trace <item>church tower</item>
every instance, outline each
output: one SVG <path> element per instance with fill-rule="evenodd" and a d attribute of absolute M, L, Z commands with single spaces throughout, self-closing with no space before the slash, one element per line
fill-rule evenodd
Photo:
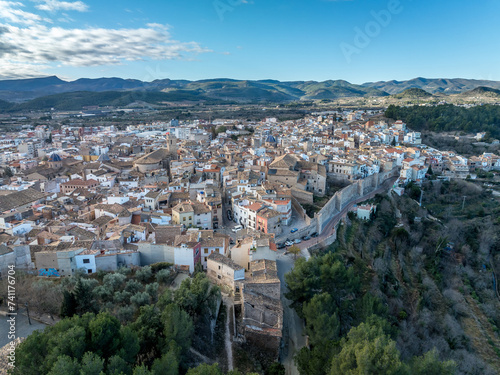
<path fill-rule="evenodd" d="M 169 133 L 167 133 L 166 136 L 167 145 L 167 149 L 170 155 L 172 155 L 173 159 L 176 160 L 177 158 L 177 138 Z"/>

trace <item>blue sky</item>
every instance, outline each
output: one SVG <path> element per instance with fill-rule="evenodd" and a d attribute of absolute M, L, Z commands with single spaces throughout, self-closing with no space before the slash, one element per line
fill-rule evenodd
<path fill-rule="evenodd" d="M 500 3 L 496 0 L 481 0 L 474 2 L 411 0 L 329 0 L 165 0 L 161 1 L 27 0 L 21 2 L 0 0 L 0 78 L 15 78 L 54 75 L 67 79 L 109 77 L 135 78 L 148 81 L 167 78 L 192 80 L 214 78 L 301 80 L 344 79 L 354 83 L 392 79 L 403 80 L 417 77 L 438 78 L 468 78 L 500 80 Z"/>

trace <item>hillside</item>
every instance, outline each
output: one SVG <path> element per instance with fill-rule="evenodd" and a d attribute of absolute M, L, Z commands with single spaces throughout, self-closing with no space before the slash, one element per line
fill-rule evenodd
<path fill-rule="evenodd" d="M 165 79 L 146 82 L 116 78 L 82 79 L 69 82 L 61 80 L 55 76 L 37 79 L 15 80 L 0 81 L 0 99 L 17 102 L 43 97 L 48 95 L 84 91 L 89 92 L 126 91 L 167 92 L 171 94 L 183 89 L 182 97 L 187 92 L 192 92 L 194 96 L 203 96 L 207 98 L 230 100 L 245 102 L 282 102 L 307 99 L 332 99 L 349 97 L 387 96 L 387 93 L 374 88 L 357 85 L 342 80 L 321 82 L 311 81 L 304 81 L 282 82 L 274 80 L 264 80 L 256 81 L 223 79 L 213 79 L 194 81 Z"/>
<path fill-rule="evenodd" d="M 309 345 L 301 349 L 295 358 L 300 375 L 360 374 L 465 375 L 492 375 L 500 372 L 499 304 L 492 281 L 493 272 L 498 269 L 498 213 L 500 202 L 489 192 L 474 183 L 458 180 L 442 182 L 436 180 L 427 182 L 421 187 L 409 184 L 403 197 L 392 194 L 377 195 L 370 203 L 377 205 L 376 213 L 367 221 L 358 219 L 354 213 L 348 213 L 345 224 L 338 226 L 336 242 L 327 248 L 316 251 L 307 261 L 303 258 L 296 261 L 294 269 L 285 277 L 289 292 L 285 295 L 304 322 Z M 421 196 L 421 188 L 424 192 L 422 207 L 415 200 Z M 391 360 L 379 361 L 382 354 Z M 371 371 L 354 371 L 370 367 Z"/>
<path fill-rule="evenodd" d="M 426 107 L 422 106 L 400 106 L 390 105 L 385 113 L 385 117 L 395 120 L 401 120 L 408 124 L 409 128 L 419 131 L 432 131 L 436 132 L 451 131 L 478 132 L 488 132 L 492 137 L 496 138 L 500 137 L 500 106 L 492 105 L 475 106 L 471 108 L 465 108 L 447 104 L 446 105 L 430 106 Z"/>
<path fill-rule="evenodd" d="M 494 89 L 489 87 L 485 87 L 481 86 L 474 89 L 461 94 L 461 96 L 468 97 L 466 98 L 475 97 L 483 97 L 500 98 L 500 89 Z"/>
<path fill-rule="evenodd" d="M 424 90 L 423 90 L 419 88 L 411 88 L 406 90 L 401 93 L 393 95 L 394 98 L 401 99 L 424 99 L 428 98 L 433 97 L 433 95 Z"/>
<path fill-rule="evenodd" d="M 401 99 L 433 99 L 433 95 L 448 95 L 450 99 L 465 100 L 480 97 L 491 101 L 499 96 L 500 90 L 500 82 L 462 79 L 434 79 L 418 78 L 407 81 L 394 81 L 366 83 L 362 85 L 353 84 L 344 80 L 311 81 L 241 80 L 222 78 L 200 80 L 196 81 L 163 79 L 150 82 L 112 77 L 92 79 L 83 78 L 73 81 L 65 81 L 53 76 L 42 78 L 0 81 L 0 100 L 19 104 L 14 106 L 1 105 L 0 110 L 40 110 L 52 108 L 68 110 L 77 110 L 86 105 L 128 105 L 137 100 L 152 104 L 157 104 L 163 101 L 174 102 L 184 101 L 205 102 L 213 100 L 216 102 L 227 101 L 242 103 L 281 103 L 305 100 L 354 100 L 365 98 L 378 98 L 380 103 L 395 104 Z M 73 95 L 60 95 L 69 93 Z"/>
<path fill-rule="evenodd" d="M 384 91 L 390 94 L 398 94 L 410 88 L 418 88 L 433 94 L 439 93 L 448 94 L 454 94 L 466 92 L 482 86 L 496 89 L 500 89 L 500 82 L 496 81 L 464 79 L 428 79 L 419 77 L 411 80 L 403 81 L 395 81 L 397 80 L 364 83 L 362 86 L 375 88 L 379 90 Z"/>
<path fill-rule="evenodd" d="M 198 91 L 178 90 L 174 92 L 161 92 L 131 91 L 123 92 L 113 91 L 99 92 L 99 93 L 84 91 L 51 95 L 38 98 L 19 104 L 6 103 L 5 107 L 2 106 L 2 102 L 0 102 L 0 109 L 12 112 L 16 111 L 31 110 L 43 110 L 53 108 L 57 110 L 81 110 L 83 106 L 127 106 L 136 102 L 143 102 L 151 104 L 160 104 L 164 102 L 202 101 L 215 104 L 222 101 L 206 97 Z"/>
<path fill-rule="evenodd" d="M 3 100 L 0 100 L 0 110 L 6 110 L 10 109 L 13 105 L 13 104 Z"/>

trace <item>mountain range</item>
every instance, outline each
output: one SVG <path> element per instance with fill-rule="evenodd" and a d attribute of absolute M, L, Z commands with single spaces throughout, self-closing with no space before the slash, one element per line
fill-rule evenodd
<path fill-rule="evenodd" d="M 210 79 L 197 81 L 164 79 L 147 82 L 131 79 L 114 78 L 80 79 L 73 81 L 65 81 L 55 76 L 41 78 L 6 80 L 0 80 L 0 110 L 20 110 L 54 108 L 64 110 L 77 110 L 86 105 L 112 105 L 123 106 L 140 101 L 152 104 L 161 104 L 167 102 L 204 102 L 208 103 L 239 102 L 253 103 L 262 102 L 271 102 L 275 103 L 302 100 L 333 100 L 343 98 L 387 97 L 402 98 L 427 98 L 437 95 L 461 94 L 467 96 L 483 95 L 496 97 L 496 90 L 500 90 L 500 82 L 495 81 L 460 79 L 435 79 L 417 78 L 406 81 L 392 81 L 365 83 L 361 85 L 353 84 L 343 80 L 313 81 L 295 81 L 283 82 L 275 80 L 256 80 Z"/>
<path fill-rule="evenodd" d="M 433 94 L 460 94 L 474 89 L 478 87 L 487 87 L 495 89 L 500 89 L 500 81 L 463 79 L 428 79 L 419 77 L 417 78 L 405 81 L 398 81 L 394 80 L 390 81 L 384 81 L 369 83 L 365 83 L 361 86 L 374 88 L 385 92 L 392 95 L 394 94 L 398 94 L 408 89 L 414 88 L 418 88 Z"/>

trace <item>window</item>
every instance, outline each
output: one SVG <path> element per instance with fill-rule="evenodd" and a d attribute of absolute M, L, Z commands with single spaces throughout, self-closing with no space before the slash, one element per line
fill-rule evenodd
<path fill-rule="evenodd" d="M 90 263 L 90 259 L 83 259 L 83 263 L 85 264 L 89 264 Z"/>
<path fill-rule="evenodd" d="M 204 254 L 208 254 L 208 248 L 205 248 L 204 250 Z"/>
<path fill-rule="evenodd" d="M 186 217 L 183 217 L 183 221 L 186 221 Z"/>
<path fill-rule="evenodd" d="M 221 275 L 217 275 L 218 279 L 221 279 Z"/>
<path fill-rule="evenodd" d="M 218 267 L 219 271 L 221 268 L 220 264 Z"/>
<path fill-rule="evenodd" d="M 92 273 L 92 269 L 88 269 L 88 274 L 91 274 Z"/>

